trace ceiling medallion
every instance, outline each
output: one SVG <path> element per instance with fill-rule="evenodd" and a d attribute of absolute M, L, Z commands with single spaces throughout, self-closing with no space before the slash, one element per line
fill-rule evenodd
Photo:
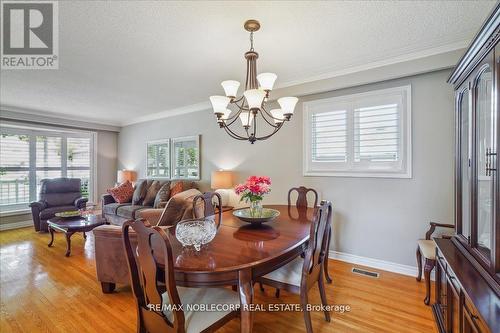
<path fill-rule="evenodd" d="M 211 96 L 210 100 L 220 128 L 224 128 L 231 137 L 238 140 L 249 140 L 252 144 L 256 141 L 265 140 L 269 138 L 279 131 L 285 122 L 290 120 L 295 108 L 298 98 L 294 97 L 283 97 L 278 99 L 279 108 L 267 111 L 266 106 L 271 91 L 278 76 L 273 73 L 262 73 L 258 75 L 256 66 L 258 55 L 254 50 L 254 45 L 253 34 L 260 29 L 260 23 L 256 20 L 249 20 L 245 22 L 244 27 L 250 34 L 250 50 L 245 53 L 245 58 L 247 61 L 247 66 L 245 90 L 242 96 L 237 97 L 237 94 L 240 82 L 233 80 L 226 80 L 221 83 L 226 96 Z M 271 129 L 264 133 L 259 135 L 257 134 L 257 123 L 264 125 Z M 242 126 L 243 130 L 236 130 L 236 126 Z M 257 121 L 259 116 L 264 121 Z"/>

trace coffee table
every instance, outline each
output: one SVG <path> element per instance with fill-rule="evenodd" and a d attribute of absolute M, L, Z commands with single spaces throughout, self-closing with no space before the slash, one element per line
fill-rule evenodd
<path fill-rule="evenodd" d="M 65 234 L 67 245 L 66 257 L 69 257 L 71 252 L 71 236 L 76 232 L 82 232 L 85 239 L 87 238 L 85 232 L 90 231 L 96 227 L 101 225 L 106 224 L 106 220 L 99 215 L 90 215 L 83 217 L 76 217 L 66 218 L 56 217 L 52 218 L 47 221 L 48 227 L 51 237 L 50 243 L 47 245 L 50 247 L 52 246 L 54 239 L 54 232 L 57 231 L 62 232 Z"/>

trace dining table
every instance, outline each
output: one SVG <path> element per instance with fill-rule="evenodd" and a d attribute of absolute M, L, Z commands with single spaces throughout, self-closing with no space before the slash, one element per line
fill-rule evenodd
<path fill-rule="evenodd" d="M 210 243 L 203 245 L 200 251 L 196 251 L 191 247 L 185 247 L 175 238 L 175 228 L 170 228 L 168 233 L 172 248 L 173 254 L 175 281 L 178 286 L 191 287 L 208 287 L 231 286 L 235 287 L 240 297 L 240 308 L 241 332 L 247 333 L 252 332 L 254 307 L 253 302 L 253 287 L 255 279 L 268 273 L 284 265 L 303 253 L 307 245 L 311 225 L 316 209 L 312 208 L 298 208 L 286 205 L 266 205 L 265 208 L 273 208 L 281 213 L 274 220 L 258 225 L 246 223 L 233 216 L 233 211 L 227 211 L 223 213 L 215 238 Z"/>

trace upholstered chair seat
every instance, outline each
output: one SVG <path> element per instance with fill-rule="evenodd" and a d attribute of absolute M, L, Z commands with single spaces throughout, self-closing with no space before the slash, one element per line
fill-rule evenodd
<path fill-rule="evenodd" d="M 417 243 L 424 258 L 434 260 L 435 258 L 436 245 L 434 241 L 435 240 L 429 240 L 421 239 L 417 241 Z"/>
<path fill-rule="evenodd" d="M 294 259 L 294 260 L 264 276 L 265 279 L 267 279 L 295 286 L 300 287 L 303 266 L 304 264 L 304 260 L 301 256 Z"/>
<path fill-rule="evenodd" d="M 197 288 L 177 287 L 180 299 L 184 307 L 185 327 L 186 333 L 198 333 L 211 326 L 222 319 L 236 309 L 240 304 L 239 295 L 232 290 L 223 288 Z M 227 311 L 192 311 L 185 306 L 189 304 L 194 305 L 199 305 L 222 304 L 227 305 Z M 165 306 L 163 313 L 172 322 L 174 319 L 173 313 Z M 163 304 L 167 305 L 170 304 L 168 293 L 162 294 Z"/>
<path fill-rule="evenodd" d="M 426 286 L 426 295 L 424 302 L 427 306 L 430 302 L 430 296 L 431 290 L 430 279 L 430 275 L 435 265 L 436 257 L 435 259 L 436 245 L 432 236 L 438 227 L 440 228 L 444 228 L 444 232 L 440 233 L 442 237 L 450 237 L 454 232 L 454 225 L 431 222 L 429 230 L 425 233 L 425 239 L 418 239 L 417 244 L 416 255 L 418 268 L 417 281 L 421 281 L 422 269 L 422 256 L 424 259 L 424 274 Z"/>

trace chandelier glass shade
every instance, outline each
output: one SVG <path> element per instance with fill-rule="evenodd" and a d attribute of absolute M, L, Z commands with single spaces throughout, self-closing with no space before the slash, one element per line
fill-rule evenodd
<path fill-rule="evenodd" d="M 275 73 L 261 73 L 257 76 L 257 69 L 256 62 L 259 55 L 254 51 L 253 42 L 253 36 L 254 32 L 259 30 L 260 26 L 259 22 L 255 20 L 247 20 L 244 25 L 245 29 L 250 33 L 250 50 L 245 53 L 245 58 L 247 62 L 245 89 L 242 95 L 238 98 L 238 91 L 240 86 L 240 82 L 233 80 L 225 80 L 221 84 L 226 96 L 211 96 L 210 100 L 220 128 L 224 128 L 227 133 L 234 139 L 248 141 L 252 143 L 269 138 L 279 131 L 285 122 L 290 121 L 299 98 L 293 97 L 283 97 L 278 99 L 279 108 L 267 111 L 266 106 L 277 77 Z M 258 124 L 269 128 L 262 133 L 258 133 Z M 259 117 L 263 121 L 258 121 Z"/>

